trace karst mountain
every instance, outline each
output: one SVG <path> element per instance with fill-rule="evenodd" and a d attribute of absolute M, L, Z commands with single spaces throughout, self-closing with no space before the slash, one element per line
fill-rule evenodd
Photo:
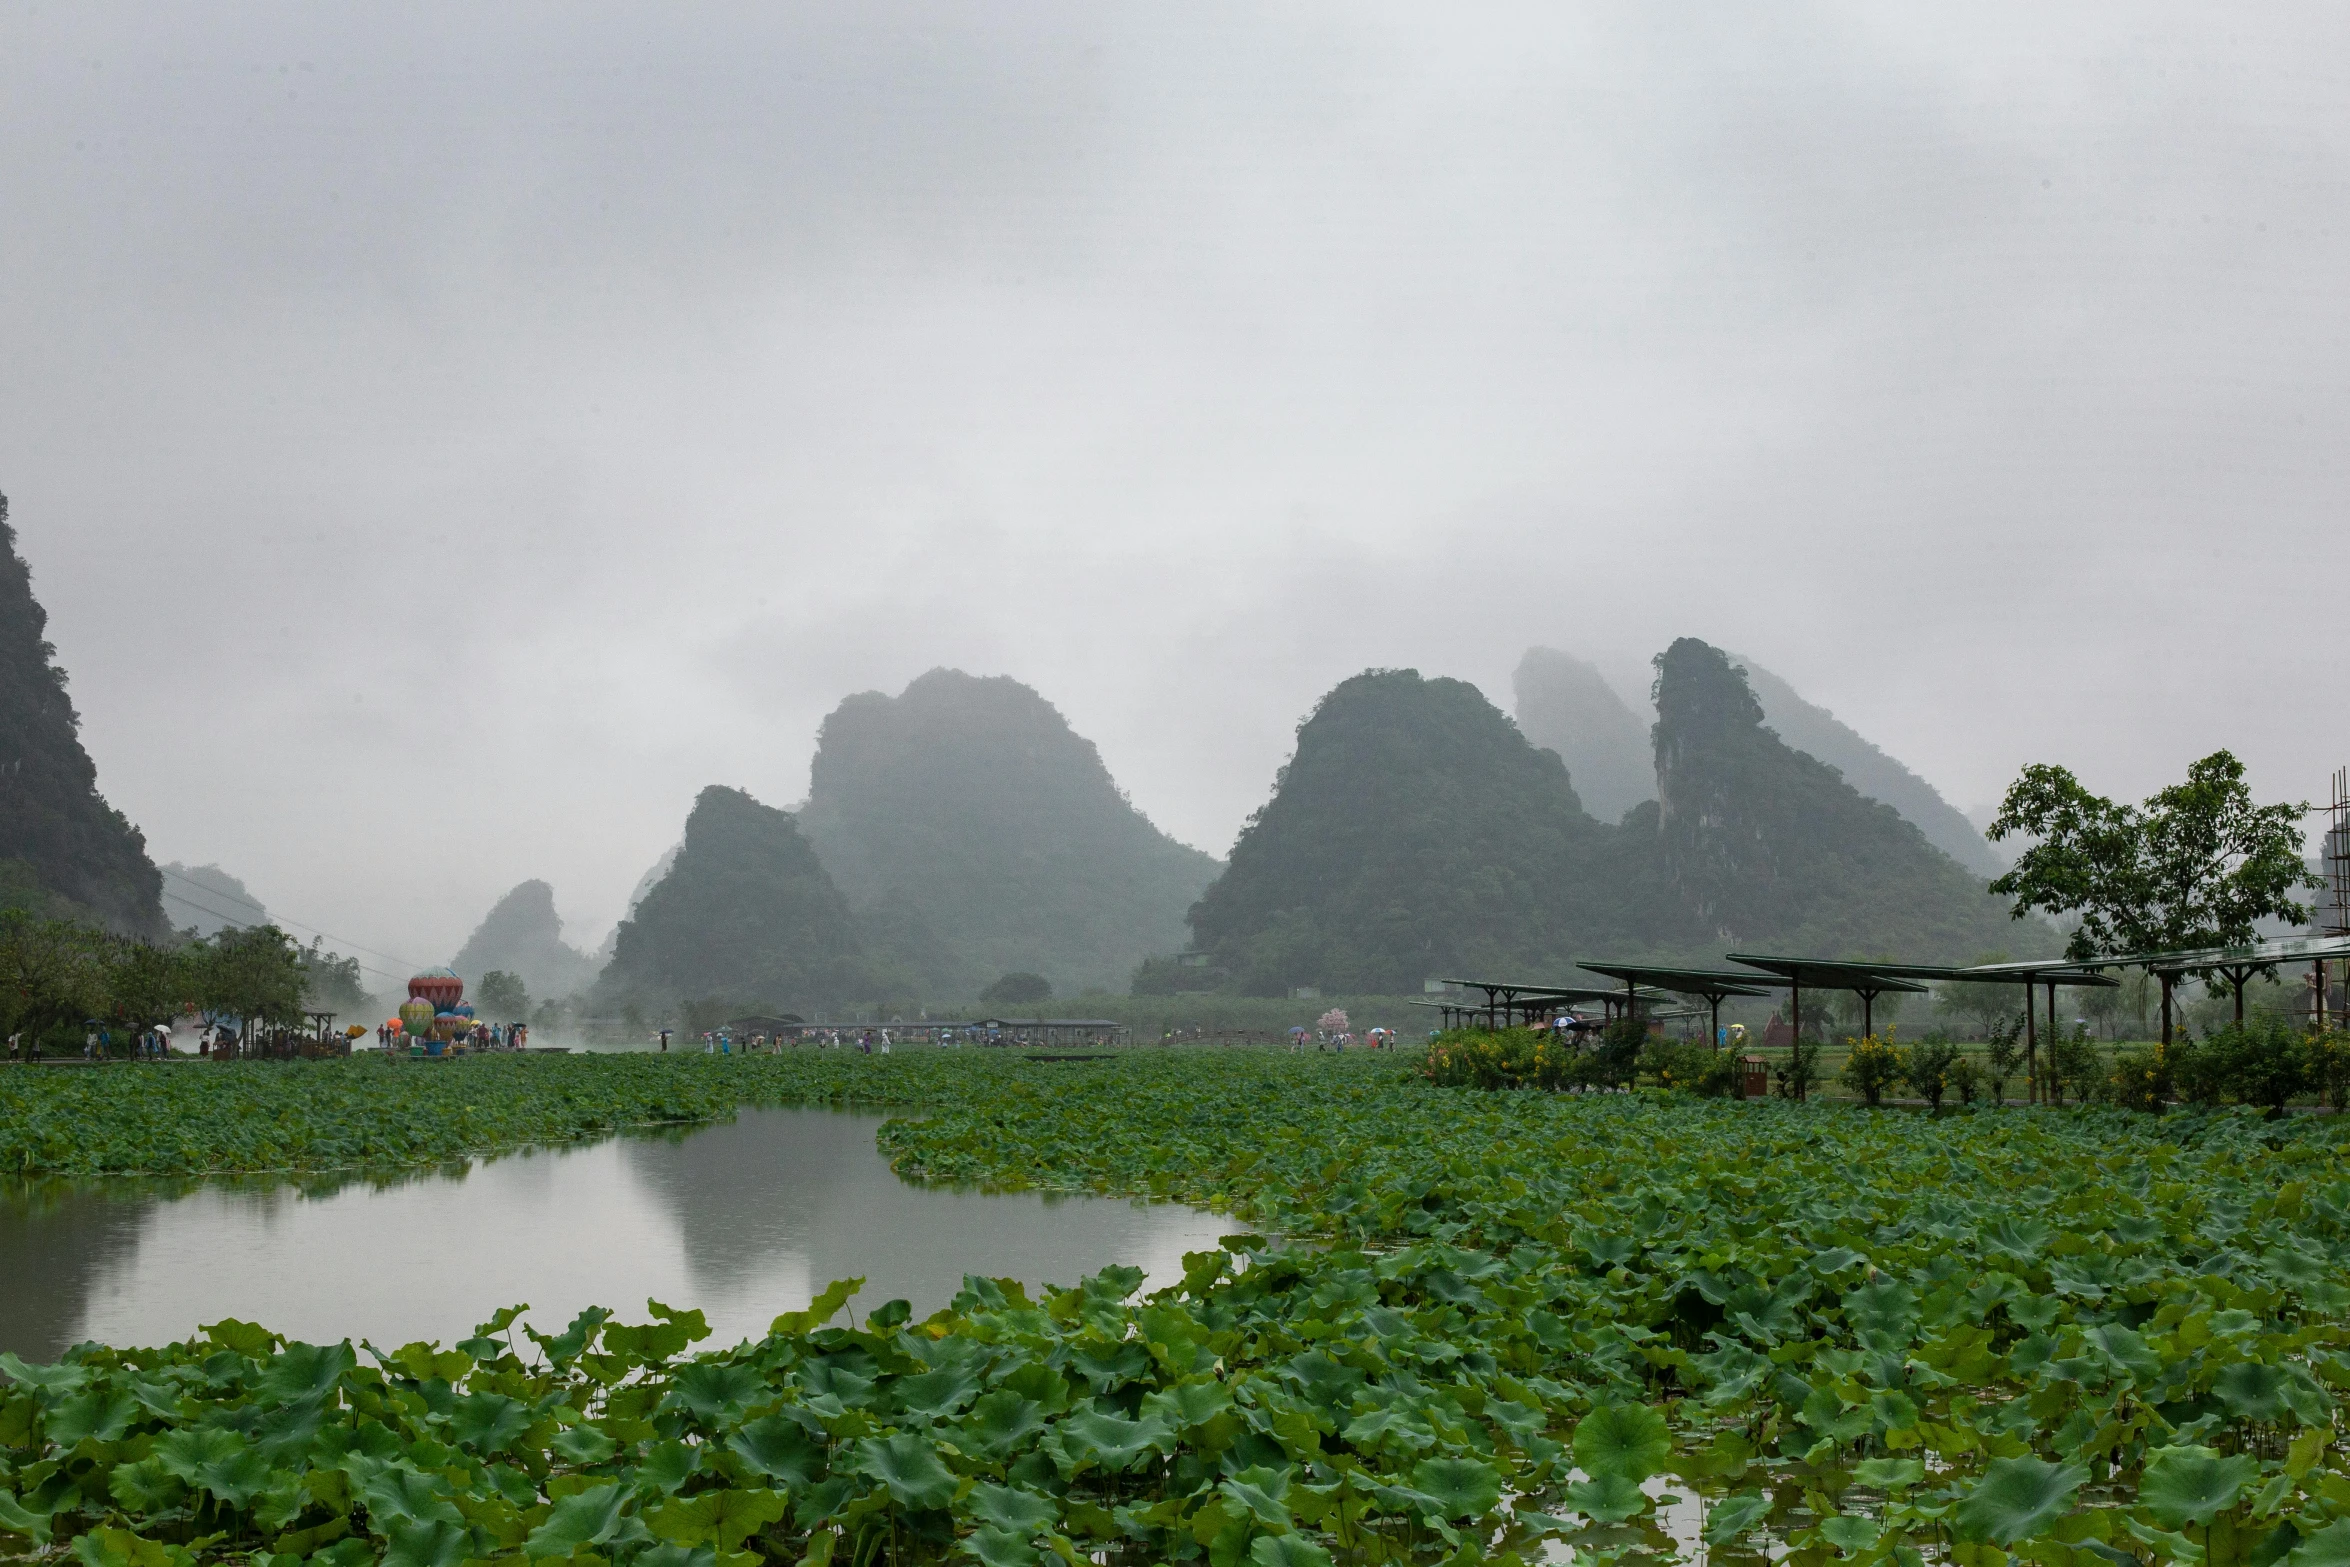
<path fill-rule="evenodd" d="M 79 718 L 67 694 L 67 678 L 45 636 L 47 615 L 33 594 L 30 569 L 18 551 L 5 497 L 0 495 L 0 728 L 10 754 L 0 755 L 0 902 L 37 912 L 92 917 L 123 933 L 159 938 L 169 929 L 161 903 L 162 876 L 148 854 L 142 833 L 98 791 L 95 766 L 79 740 Z"/>
<path fill-rule="evenodd" d="M 550 883 L 534 879 L 519 883 L 493 906 L 450 965 L 470 987 L 478 987 L 485 973 L 501 971 L 518 976 L 533 997 L 564 997 L 588 987 L 598 975 L 597 959 L 564 941 Z"/>
<path fill-rule="evenodd" d="M 1140 960 L 1183 944 L 1185 912 L 1219 870 L 1216 860 L 1160 832 L 1117 786 L 1094 744 L 1076 733 L 1054 705 L 1020 681 L 941 668 L 923 674 L 896 696 L 870 691 L 844 699 L 822 724 L 799 827 L 864 923 L 876 960 L 895 964 L 927 998 L 968 999 L 1006 973 L 1041 973 L 1061 996 L 1096 988 L 1123 989 Z"/>

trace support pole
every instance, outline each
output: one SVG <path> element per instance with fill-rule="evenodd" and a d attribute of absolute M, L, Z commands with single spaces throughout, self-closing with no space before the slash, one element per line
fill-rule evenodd
<path fill-rule="evenodd" d="M 2039 1103 L 2039 1084 L 2037 1066 L 2037 1003 L 2032 980 L 2027 975 L 2024 987 L 2024 997 L 2026 1002 L 2027 1044 L 2026 1064 L 2027 1070 L 2027 1103 Z"/>
<path fill-rule="evenodd" d="M 1864 1012 L 1864 1039 L 1873 1037 L 1873 1008 L 1874 992 L 1864 990 L 1859 993 L 1863 1002 Z"/>
<path fill-rule="evenodd" d="M 2173 1008 L 2172 993 L 2175 976 L 2168 973 L 2162 973 L 2157 975 L 2161 988 L 2162 1043 L 2166 1051 L 2173 1045 Z"/>
<path fill-rule="evenodd" d="M 1719 1021 L 1719 1010 L 1722 998 L 1718 993 L 1710 997 L 1711 1009 L 1711 1032 L 1709 1036 L 1709 1042 L 1713 1050 L 1718 1053 L 1721 1045 L 1721 1033 Z"/>
<path fill-rule="evenodd" d="M 2230 974 L 2234 992 L 2234 1021 L 2240 1027 L 2244 1020 L 2244 987 L 2250 975 L 2248 970 L 2238 969 Z"/>

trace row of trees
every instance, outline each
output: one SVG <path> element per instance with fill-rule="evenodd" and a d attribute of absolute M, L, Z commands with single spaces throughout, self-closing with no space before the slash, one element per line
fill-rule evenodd
<path fill-rule="evenodd" d="M 223 930 L 212 937 L 162 945 L 124 938 L 91 924 L 12 911 L 0 914 L 0 1033 L 40 1049 L 79 1049 L 92 1024 L 126 1036 L 193 1014 L 209 1026 L 292 1028 L 311 1010 L 354 1010 L 367 999 L 359 985 L 356 961 L 327 952 L 316 943 L 307 949 L 273 926 Z"/>

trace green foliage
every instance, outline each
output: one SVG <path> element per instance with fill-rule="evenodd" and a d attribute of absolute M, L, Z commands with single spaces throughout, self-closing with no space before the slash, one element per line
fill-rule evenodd
<path fill-rule="evenodd" d="M 209 1020 L 288 1026 L 302 1020 L 309 974 L 304 951 L 289 935 L 273 926 L 223 929 L 207 941 L 192 944 L 188 950 L 188 980 L 194 1002 Z"/>
<path fill-rule="evenodd" d="M 1812 1088 L 1820 1081 L 1819 1059 L 1822 1047 L 1816 1039 L 1801 1036 L 1791 1042 L 1786 1058 L 1772 1070 L 1775 1087 L 1778 1096 L 1800 1102 L 1806 1101 Z"/>
<path fill-rule="evenodd" d="M 1016 972 L 1003 975 L 980 993 L 980 1000 L 991 1005 L 1032 1005 L 1052 999 L 1052 984 L 1041 975 L 1031 972 Z"/>
<path fill-rule="evenodd" d="M 1475 1088 L 1484 1090 L 1530 1088 L 1554 1091 L 1597 1081 L 1594 1055 L 1545 1030 L 1463 1028 L 1447 1031 L 1431 1041 L 1415 1070 L 1423 1079 L 1438 1086 Z"/>
<path fill-rule="evenodd" d="M 2080 917 L 2065 951 L 2074 959 L 2251 942 L 2264 917 L 2301 923 L 2309 913 L 2291 894 L 2318 884 L 2302 857 L 2302 804 L 2255 805 L 2245 784 L 2243 765 L 2224 749 L 2193 763 L 2186 779 L 2135 807 L 2092 794 L 2065 768 L 2035 763 L 2011 786 L 1987 835 L 1995 841 L 2020 833 L 2036 840 L 1991 890 L 2013 898 L 2017 916 L 2034 909 Z"/>
<path fill-rule="evenodd" d="M 507 971 L 493 969 L 484 974 L 474 996 L 478 1017 L 499 1022 L 526 1020 L 530 1015 L 530 996 L 521 976 Z"/>
<path fill-rule="evenodd" d="M 1990 1026 L 1983 1061 L 1983 1071 L 1995 1104 L 2004 1104 L 2007 1084 L 2024 1069 L 2023 1043 L 2027 1027 L 2026 1015 L 2017 1011 Z"/>
<path fill-rule="evenodd" d="M 1719 650 L 1694 638 L 1682 638 L 1657 657 L 1655 755 L 1661 812 L 1656 829 L 1663 874 L 1685 914 L 1707 938 L 1734 931 L 1740 941 L 1778 951 L 1897 950 L 1918 960 L 1951 961 L 2018 936 L 1983 882 L 1933 845 L 1892 807 L 1864 796 L 1827 764 L 1786 744 L 1767 724 L 1744 672 Z"/>
<path fill-rule="evenodd" d="M 7 1075 L 0 1107 L 34 1094 L 103 1144 L 129 1087 L 166 1084 L 182 1123 L 269 1127 L 334 1081 L 422 1126 L 457 1093 L 505 1133 L 517 1094 L 724 1114 L 713 1106 L 800 1098 L 908 1105 L 880 1136 L 900 1171 L 922 1179 L 1210 1202 L 1256 1233 L 1187 1257 L 1183 1282 L 1142 1300 L 1133 1268 L 1040 1293 L 979 1277 L 927 1322 L 891 1305 L 839 1322 L 847 1284 L 750 1343 L 699 1351 L 700 1315 L 651 1304 L 643 1327 L 591 1310 L 562 1334 L 517 1332 L 509 1310 L 454 1347 L 303 1347 L 234 1321 L 162 1350 L 79 1347 L 55 1368 L 0 1359 L 0 1549 L 112 1562 L 572 1560 L 638 1567 L 800 1562 L 1080 1559 L 1405 1562 L 1612 1549 L 1633 1538 L 1662 1553 L 1643 1481 L 1717 1497 L 1706 1538 L 1904 1562 L 1910 1550 L 1990 1566 L 1989 1547 L 2076 1567 L 2084 1540 L 2205 1567 L 2268 1539 L 2308 1567 L 2334 1567 L 2350 1515 L 2350 1480 L 2330 1442 L 2350 1367 L 2350 1128 L 2316 1117 L 1868 1116 L 1840 1108 L 1635 1094 L 1477 1094 L 1430 1088 L 1385 1057 L 1151 1049 L 1072 1069 L 983 1052 L 483 1059 L 440 1072 L 359 1060 L 283 1068 Z"/>
<path fill-rule="evenodd" d="M 1965 1058 L 1956 1044 L 1939 1032 L 1930 1032 L 1904 1053 L 1903 1080 L 1910 1092 L 1926 1102 L 1930 1110 L 1939 1112 L 1945 1095 L 1960 1087 L 1954 1077 Z"/>
<path fill-rule="evenodd" d="M 375 1010 L 374 999 L 366 988 L 358 960 L 324 950 L 321 939 L 314 937 L 311 946 L 300 955 L 303 983 L 302 1007 L 310 1011 L 330 1011 L 348 1021 Z"/>
<path fill-rule="evenodd" d="M 1878 1106 L 1885 1089 L 1903 1081 L 1908 1068 L 1907 1055 L 1891 1037 L 1882 1039 L 1872 1034 L 1851 1045 L 1838 1081 L 1860 1096 L 1868 1106 Z"/>
<path fill-rule="evenodd" d="M 2067 1090 L 2084 1102 L 2107 1077 L 2105 1064 L 2085 1025 L 2076 1025 L 2070 1029 L 2059 1030 L 2043 1043 L 2047 1067 L 2046 1075 L 2053 1102 L 2061 1103 Z"/>
<path fill-rule="evenodd" d="M 143 835 L 97 790 L 96 771 L 78 736 L 78 722 L 53 645 L 45 639 L 46 613 L 33 595 L 29 569 L 18 551 L 5 496 L 0 496 L 0 733 L 8 736 L 9 762 L 0 775 L 0 863 L 24 867 L 22 872 L 0 875 L 9 905 L 36 914 L 92 917 L 119 933 L 158 939 L 168 933 L 160 902 L 162 878 L 147 854 Z"/>

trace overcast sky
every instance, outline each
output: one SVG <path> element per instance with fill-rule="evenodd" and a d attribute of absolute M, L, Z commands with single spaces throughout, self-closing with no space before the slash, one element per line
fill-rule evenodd
<path fill-rule="evenodd" d="M 398 962 L 442 961 L 515 880 L 547 877 L 576 938 L 598 940 L 706 782 L 796 802 L 820 719 L 841 697 L 946 665 L 1026 679 L 1058 705 L 1163 828 L 1222 854 L 1327 686 L 1370 664 L 1473 679 L 1506 708 L 1510 669 L 1535 641 L 1592 656 L 1627 686 L 1681 633 L 1748 651 L 1968 806 L 1994 797 L 2024 762 L 2065 761 L 2101 791 L 2141 797 L 2222 744 L 2245 756 L 2264 797 L 2320 797 L 2344 753 L 2342 594 L 2350 583 L 2350 13 L 2334 6 L 2082 5 L 1148 6 L 111 6 L 81 1 L 0 10 L 0 475 L 109 797 L 144 827 L 157 860 L 219 861 L 281 912 Z"/>

